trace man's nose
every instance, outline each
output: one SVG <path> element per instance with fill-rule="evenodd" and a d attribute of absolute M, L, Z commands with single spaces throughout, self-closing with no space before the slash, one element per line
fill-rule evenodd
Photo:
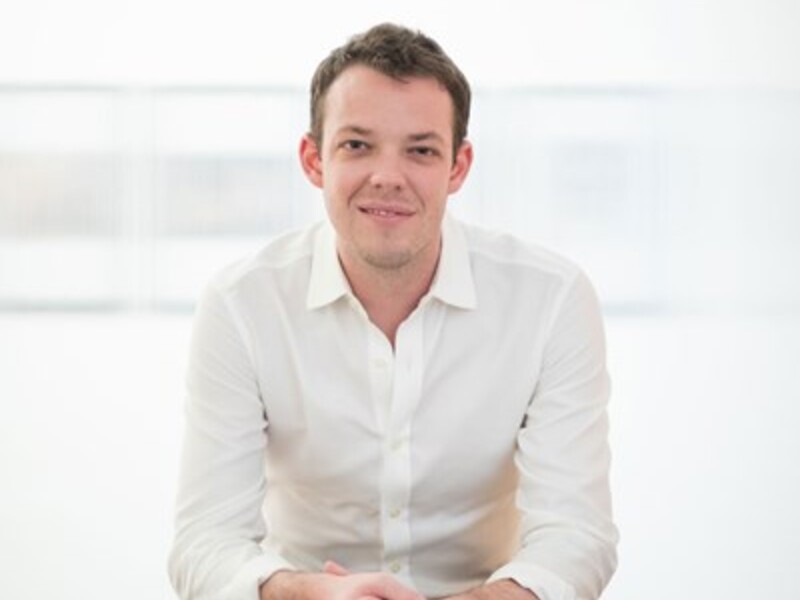
<path fill-rule="evenodd" d="M 405 178 L 402 166 L 402 162 L 400 158 L 395 156 L 382 155 L 375 160 L 369 181 L 372 186 L 382 191 L 397 191 L 403 188 L 405 184 Z"/>

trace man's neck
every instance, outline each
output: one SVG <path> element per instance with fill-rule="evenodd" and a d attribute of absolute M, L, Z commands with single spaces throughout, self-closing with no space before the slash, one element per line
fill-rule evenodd
<path fill-rule="evenodd" d="M 342 266 L 354 293 L 365 309 L 370 319 L 386 336 L 394 347 L 396 333 L 400 325 L 415 309 L 421 299 L 429 290 L 438 265 L 438 254 L 434 260 L 421 264 L 413 263 L 401 268 L 393 269 L 381 269 L 369 266 L 363 263 L 346 264 L 342 260 Z"/>

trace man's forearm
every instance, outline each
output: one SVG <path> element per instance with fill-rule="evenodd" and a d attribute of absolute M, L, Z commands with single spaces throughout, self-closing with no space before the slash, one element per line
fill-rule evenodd
<path fill-rule="evenodd" d="M 281 570 L 275 573 L 260 587 L 259 594 L 260 600 L 295 600 L 302 597 L 302 589 L 306 583 L 304 574 Z"/>
<path fill-rule="evenodd" d="M 440 600 L 540 600 L 535 594 L 524 588 L 511 579 L 505 579 L 481 586 L 463 594 L 449 597 Z"/>

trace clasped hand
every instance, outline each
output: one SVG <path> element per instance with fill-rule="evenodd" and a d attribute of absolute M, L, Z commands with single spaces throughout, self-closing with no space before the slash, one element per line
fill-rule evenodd
<path fill-rule="evenodd" d="M 276 573 L 261 588 L 261 600 L 427 600 L 424 596 L 403 584 L 389 574 L 376 572 L 366 573 L 351 573 L 340 565 L 332 561 L 325 562 L 322 573 L 297 573 L 286 571 Z M 438 600 L 480 600 L 492 598 L 498 600 L 536 600 L 535 596 L 526 590 L 509 581 L 498 582 L 497 594 L 489 593 L 487 588 L 478 588 L 474 591 Z"/>
<path fill-rule="evenodd" d="M 406 586 L 387 573 L 351 573 L 337 563 L 327 561 L 321 573 L 297 573 L 286 571 L 276 573 L 261 587 L 261 600 L 426 600 L 421 594 Z"/>

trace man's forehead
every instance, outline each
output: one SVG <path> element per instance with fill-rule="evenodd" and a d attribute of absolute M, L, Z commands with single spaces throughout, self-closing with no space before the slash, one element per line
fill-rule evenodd
<path fill-rule="evenodd" d="M 452 103 L 452 99 L 448 90 L 441 82 L 432 76 L 422 75 L 416 75 L 397 77 L 389 75 L 366 65 L 357 64 L 348 67 L 334 79 L 327 91 L 324 100 L 326 104 L 334 97 L 340 100 L 350 99 L 370 93 L 377 88 L 381 88 L 385 92 L 396 92 L 407 97 L 412 98 L 422 92 L 436 96 L 441 96 L 444 102 Z M 370 97 L 369 102 L 375 102 L 380 101 L 381 97 Z"/>
<path fill-rule="evenodd" d="M 410 136 L 429 137 L 450 135 L 454 108 L 450 92 L 433 77 L 412 77 L 398 80 L 369 67 L 361 65 L 354 65 L 346 69 L 332 84 L 324 98 L 323 117 L 326 127 L 339 131 L 347 128 L 354 132 L 366 133 L 393 128 L 402 124 L 409 130 L 403 133 Z"/>

